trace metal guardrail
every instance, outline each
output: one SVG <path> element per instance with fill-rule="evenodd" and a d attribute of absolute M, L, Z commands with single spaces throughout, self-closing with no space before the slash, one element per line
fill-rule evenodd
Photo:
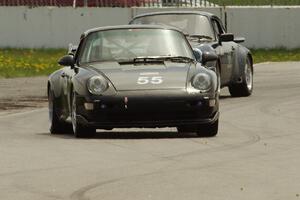
<path fill-rule="evenodd" d="M 81 7 L 171 7 L 207 7 L 236 5 L 247 6 L 256 6 L 265 5 L 269 6 L 278 5 L 300 5 L 300 0 L 0 0 L 0 6 L 27 6 L 31 7 L 48 6 L 55 6 L 62 7 L 66 6 Z"/>

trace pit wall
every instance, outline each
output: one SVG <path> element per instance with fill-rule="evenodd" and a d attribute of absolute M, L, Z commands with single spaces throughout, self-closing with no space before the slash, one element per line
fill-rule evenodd
<path fill-rule="evenodd" d="M 225 7 L 227 8 L 219 7 L 186 9 L 170 8 L 90 8 L 54 7 L 39 7 L 35 8 L 21 7 L 0 7 L 0 47 L 27 48 L 67 48 L 69 43 L 77 44 L 79 40 L 81 33 L 90 28 L 101 26 L 127 24 L 133 16 L 143 13 L 159 11 L 176 10 L 199 10 L 213 13 L 220 17 L 227 24 L 228 32 L 232 32 L 237 36 L 242 36 L 246 38 L 245 46 L 252 48 L 276 48 L 281 47 L 289 49 L 296 48 L 300 48 L 300 41 L 299 37 L 300 29 L 300 7 Z"/>

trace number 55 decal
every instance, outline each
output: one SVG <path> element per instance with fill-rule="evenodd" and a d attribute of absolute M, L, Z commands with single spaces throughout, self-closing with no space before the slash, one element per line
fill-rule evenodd
<path fill-rule="evenodd" d="M 160 76 L 146 77 L 148 76 L 140 76 L 137 81 L 137 84 L 143 85 L 146 84 L 161 84 L 163 81 L 162 77 Z"/>

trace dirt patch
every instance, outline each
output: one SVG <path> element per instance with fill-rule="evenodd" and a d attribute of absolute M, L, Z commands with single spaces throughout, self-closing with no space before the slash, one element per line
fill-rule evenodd
<path fill-rule="evenodd" d="M 47 77 L 28 77 L 24 78 L 20 78 L 0 79 L 0 112 L 15 111 L 26 109 L 39 108 L 47 106 L 47 98 L 46 94 L 47 88 Z"/>
<path fill-rule="evenodd" d="M 48 100 L 47 102 L 47 98 L 35 97 L 23 97 L 25 98 L 13 99 L 0 99 L 0 111 L 3 110 L 21 109 L 26 108 L 38 108 L 47 106 Z"/>

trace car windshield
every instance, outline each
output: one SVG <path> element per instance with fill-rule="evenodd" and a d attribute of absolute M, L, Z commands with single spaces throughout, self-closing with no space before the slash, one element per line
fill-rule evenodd
<path fill-rule="evenodd" d="M 206 36 L 209 38 L 213 39 L 214 38 L 214 34 L 210 25 L 208 18 L 205 16 L 197 14 L 158 14 L 156 15 L 152 15 L 148 16 L 140 17 L 136 19 L 131 22 L 133 24 L 165 24 L 167 25 L 176 27 L 186 32 L 191 35 Z"/>
<path fill-rule="evenodd" d="M 79 57 L 79 63 L 101 62 L 108 61 L 118 61 L 138 60 L 141 58 L 163 58 L 178 57 L 190 59 L 194 59 L 194 57 L 191 49 L 183 34 L 174 30 L 159 29 L 139 28 L 133 29 L 117 29 L 94 32 L 88 35 L 84 44 L 83 50 Z"/>

